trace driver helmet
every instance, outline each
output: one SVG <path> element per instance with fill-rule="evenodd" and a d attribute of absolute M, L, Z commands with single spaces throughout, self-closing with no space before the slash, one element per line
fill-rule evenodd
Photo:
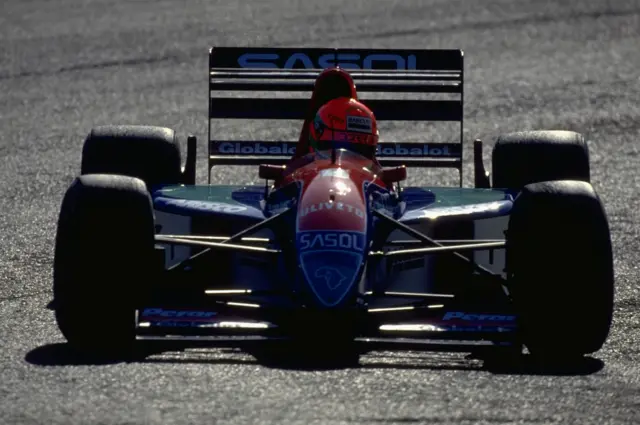
<path fill-rule="evenodd" d="M 311 152 L 317 151 L 330 150 L 334 147 L 338 149 L 343 148 L 360 154 L 370 159 L 374 159 L 379 137 L 376 120 L 372 111 L 365 105 L 354 98 L 344 97 L 339 97 L 328 102 L 319 109 L 310 125 L 309 138 Z"/>

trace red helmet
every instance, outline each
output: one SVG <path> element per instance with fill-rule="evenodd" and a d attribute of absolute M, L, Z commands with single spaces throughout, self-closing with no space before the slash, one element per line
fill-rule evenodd
<path fill-rule="evenodd" d="M 310 127 L 309 136 L 310 147 L 312 151 L 323 150 L 329 150 L 333 147 L 347 149 L 361 154 L 370 159 L 374 159 L 379 137 L 376 120 L 374 114 L 367 106 L 355 99 L 347 97 L 339 97 L 328 102 L 319 109 Z"/>

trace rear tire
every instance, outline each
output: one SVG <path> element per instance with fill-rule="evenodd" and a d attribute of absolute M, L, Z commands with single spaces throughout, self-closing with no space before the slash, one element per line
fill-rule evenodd
<path fill-rule="evenodd" d="M 524 344 L 532 354 L 547 360 L 569 359 L 595 352 L 602 347 L 608 336 L 612 319 L 614 296 L 614 275 L 612 249 L 609 226 L 603 205 L 591 185 L 580 181 L 552 181 L 526 185 L 515 200 L 508 225 L 506 255 L 507 281 L 516 310 L 519 315 Z"/>
<path fill-rule="evenodd" d="M 500 136 L 494 146 L 492 154 L 492 171 L 493 187 L 519 190 L 528 184 L 545 181 L 560 180 L 574 180 L 590 182 L 589 151 L 582 135 L 571 131 L 525 131 L 512 133 Z"/>
<path fill-rule="evenodd" d="M 145 183 L 150 192 L 155 186 L 163 184 L 178 184 L 182 182 L 181 155 L 180 147 L 174 130 L 168 128 L 149 126 L 121 125 L 98 126 L 91 130 L 84 143 L 82 155 L 81 174 L 116 174 L 139 178 Z"/>
<path fill-rule="evenodd" d="M 53 286 L 55 315 L 60 331 L 71 345 L 91 355 L 117 355 L 129 353 L 133 347 L 135 326 L 135 309 L 152 278 L 154 247 L 154 219 L 151 199 L 142 180 L 130 177 L 113 175 L 85 175 L 75 179 L 64 196 L 58 223 L 55 248 Z"/>

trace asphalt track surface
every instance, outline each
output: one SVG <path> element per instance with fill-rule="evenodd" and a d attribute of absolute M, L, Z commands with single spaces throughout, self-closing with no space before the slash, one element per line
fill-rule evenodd
<path fill-rule="evenodd" d="M 0 16 L 0 184 L 2 241 L 0 255 L 0 424 L 328 423 L 546 423 L 615 424 L 640 422 L 640 317 L 638 311 L 640 188 L 640 4 L 637 0 L 553 1 L 458 0 L 408 1 L 260 1 L 250 5 L 234 1 L 3 0 Z M 157 355 L 143 362 L 90 365 L 69 353 L 46 304 L 50 300 L 55 223 L 64 191 L 78 171 L 82 140 L 93 125 L 113 123 L 152 124 L 174 127 L 183 138 L 189 131 L 206 138 L 207 50 L 210 44 L 246 46 L 311 46 L 464 48 L 466 59 L 466 141 L 480 137 L 489 143 L 484 156 L 488 164 L 491 146 L 499 133 L 523 129 L 569 129 L 584 133 L 590 146 L 593 184 L 605 203 L 614 240 L 617 287 L 614 326 L 606 347 L 569 371 L 541 371 L 522 362 L 517 368 L 497 370 L 460 354 L 376 352 L 362 357 L 359 367 L 313 370 L 263 365 L 247 354 L 217 350 Z M 455 183 L 454 175 L 412 174 L 412 182 L 433 185 Z M 245 183 L 249 177 L 237 170 L 217 172 L 218 181 Z M 383 131 L 383 138 L 396 139 L 412 136 L 410 130 L 394 127 Z M 198 180 L 205 181 L 205 143 L 199 143 Z M 270 127 L 251 125 L 235 131 L 269 131 Z M 464 184 L 471 185 L 468 165 Z"/>

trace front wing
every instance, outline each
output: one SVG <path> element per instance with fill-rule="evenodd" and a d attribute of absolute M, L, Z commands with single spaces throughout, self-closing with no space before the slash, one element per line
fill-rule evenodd
<path fill-rule="evenodd" d="M 428 308 L 412 308 L 406 306 L 395 309 L 370 309 L 363 311 L 361 317 L 353 318 L 360 326 L 359 332 L 354 335 L 355 341 L 371 349 L 425 349 L 430 350 L 438 348 L 454 351 L 453 347 L 457 347 L 464 351 L 469 350 L 469 346 L 496 345 L 510 345 L 517 342 L 517 316 L 511 312 L 505 311 L 498 312 L 482 309 L 475 312 L 470 309 Z M 201 345 L 237 347 L 249 343 L 273 340 L 289 340 L 294 338 L 290 332 L 292 324 L 299 328 L 300 322 L 295 312 L 265 311 L 258 304 L 235 302 L 235 306 L 245 305 L 247 309 L 256 309 L 251 312 L 234 312 L 226 306 L 196 309 L 184 307 L 173 309 L 169 307 L 148 307 L 137 310 L 136 331 L 138 340 L 172 342 L 184 346 L 197 346 Z M 337 323 L 331 323 L 322 329 L 310 325 L 306 338 L 313 338 L 316 331 L 323 335 L 341 332 Z M 266 320 L 271 317 L 287 317 L 284 321 L 279 323 Z"/>

